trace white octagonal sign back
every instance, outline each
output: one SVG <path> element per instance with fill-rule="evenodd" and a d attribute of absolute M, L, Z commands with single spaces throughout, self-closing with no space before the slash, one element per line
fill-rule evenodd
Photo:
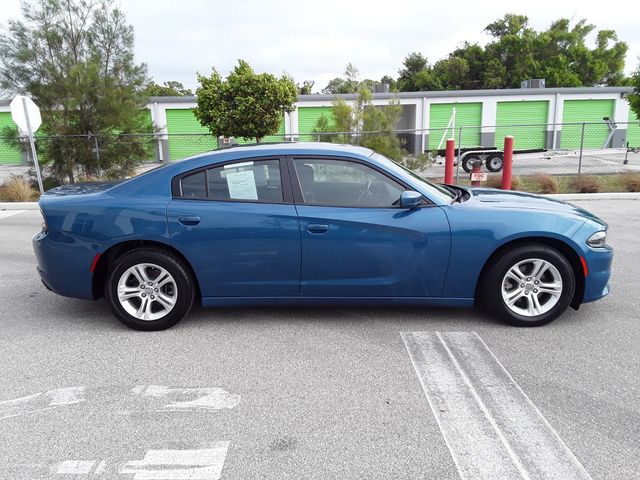
<path fill-rule="evenodd" d="M 36 132 L 41 125 L 42 121 L 39 108 L 37 106 L 28 96 L 16 95 L 10 104 L 12 119 L 23 133 L 28 133 L 28 128 L 27 121 L 29 122 L 32 133 Z"/>

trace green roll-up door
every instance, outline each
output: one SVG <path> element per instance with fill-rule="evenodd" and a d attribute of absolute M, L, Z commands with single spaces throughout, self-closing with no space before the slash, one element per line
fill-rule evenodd
<path fill-rule="evenodd" d="M 298 110 L 298 132 L 301 134 L 312 133 L 319 119 L 323 114 L 328 120 L 331 126 L 334 122 L 332 112 L 332 107 L 300 107 Z"/>
<path fill-rule="evenodd" d="M 548 101 L 508 101 L 508 102 L 497 102 L 496 121 L 495 146 L 498 148 L 502 148 L 504 144 L 504 137 L 510 135 L 514 137 L 514 147 L 519 150 L 522 149 L 543 149 L 546 145 L 546 128 L 548 112 Z"/>
<path fill-rule="evenodd" d="M 11 117 L 11 112 L 0 112 L 0 165 L 14 165 L 22 163 L 22 156 L 19 150 L 10 146 L 6 143 L 2 133 L 2 131 L 7 125 L 13 128 L 17 128 Z"/>
<path fill-rule="evenodd" d="M 213 150 L 218 148 L 217 139 L 212 136 L 207 128 L 201 126 L 190 108 L 183 109 L 166 109 L 167 128 L 169 135 L 168 139 L 170 160 L 177 160 L 201 153 Z"/>
<path fill-rule="evenodd" d="M 629 112 L 627 135 L 627 141 L 630 147 L 640 147 L 640 119 L 631 108 Z"/>
<path fill-rule="evenodd" d="M 209 130 L 201 125 L 194 115 L 192 110 L 188 108 L 183 109 L 166 109 L 167 128 L 169 134 L 180 133 L 209 133 Z"/>
<path fill-rule="evenodd" d="M 431 104 L 429 116 L 429 149 L 436 149 L 452 116 L 454 106 L 456 110 L 456 116 L 455 125 L 456 129 L 455 136 L 456 141 L 458 143 L 459 127 L 468 127 L 463 129 L 461 146 L 466 147 L 480 146 L 480 131 L 482 111 L 482 102 L 475 102 L 471 103 L 457 103 Z M 447 133 L 447 138 L 451 137 L 451 129 Z M 444 148 L 444 142 L 439 148 Z"/>
<path fill-rule="evenodd" d="M 597 122 L 597 125 L 585 125 L 584 147 L 589 148 L 603 148 L 604 144 L 609 132 L 608 128 L 604 122 L 603 117 L 613 118 L 614 110 L 614 100 L 565 100 L 563 112 L 563 124 L 572 123 Z M 571 149 L 580 147 L 582 132 L 582 125 L 563 125 L 561 135 L 561 148 Z"/>

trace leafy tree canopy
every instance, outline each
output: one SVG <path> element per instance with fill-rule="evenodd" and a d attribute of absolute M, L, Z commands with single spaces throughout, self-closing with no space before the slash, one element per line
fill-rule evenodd
<path fill-rule="evenodd" d="M 181 82 L 175 81 L 167 81 L 162 83 L 164 84 L 159 85 L 152 80 L 147 86 L 144 93 L 148 96 L 192 96 L 193 94 L 192 90 L 185 88 Z"/>
<path fill-rule="evenodd" d="M 398 102 L 393 100 L 387 105 L 375 106 L 371 102 L 373 97 L 370 90 L 365 86 L 361 85 L 356 98 L 354 102 L 347 102 L 341 98 L 336 98 L 333 102 L 332 111 L 333 125 L 330 125 L 328 120 L 323 114 L 318 120 L 314 129 L 314 133 L 326 133 L 332 128 L 337 132 L 343 132 L 338 134 L 322 136 L 318 139 L 340 143 L 355 143 L 372 149 L 391 158 L 399 160 L 404 154 L 400 140 L 394 131 L 397 123 L 401 116 L 402 109 Z M 354 135 L 344 132 L 353 132 L 358 134 Z"/>
<path fill-rule="evenodd" d="M 246 61 L 241 60 L 225 80 L 214 68 L 210 77 L 199 75 L 198 80 L 200 84 L 196 91 L 197 99 L 197 106 L 194 110 L 195 117 L 216 136 L 247 138 L 255 138 L 258 143 L 263 137 L 277 133 L 283 114 L 294 110 L 298 92 L 296 85 L 290 77 L 284 76 L 279 78 L 267 73 L 256 74 Z"/>
<path fill-rule="evenodd" d="M 18 93 L 30 95 L 40 107 L 43 119 L 42 131 L 49 135 L 100 135 L 100 157 L 95 152 L 96 138 L 60 137 L 42 143 L 41 155 L 54 177 L 74 182 L 76 175 L 92 176 L 97 175 L 120 176 L 131 173 L 137 161 L 149 155 L 148 146 L 133 137 L 127 143 L 113 140 L 120 134 L 150 132 L 152 127 L 141 111 L 146 101 L 142 90 L 147 82 L 146 65 L 134 62 L 134 33 L 123 13 L 108 0 L 41 0 L 22 3 L 22 20 L 9 20 L 7 31 L 0 34 L 0 88 L 10 95 Z"/>
<path fill-rule="evenodd" d="M 413 52 L 406 57 L 399 72 L 398 85 L 401 91 L 474 89 L 485 88 L 518 88 L 523 80 L 534 78 L 545 78 L 547 87 L 569 87 L 625 84 L 626 80 L 623 73 L 625 56 L 629 46 L 618 39 L 614 30 L 601 30 L 596 33 L 593 47 L 587 46 L 587 37 L 597 28 L 583 20 L 571 26 L 568 19 L 558 19 L 547 30 L 537 31 L 529 26 L 528 17 L 522 15 L 508 14 L 485 27 L 494 40 L 483 46 L 467 43 L 456 49 L 445 58 L 431 65 L 421 53 Z"/>
<path fill-rule="evenodd" d="M 315 83 L 314 81 L 308 80 L 304 80 L 302 85 L 297 84 L 298 91 L 300 95 L 308 95 L 312 94 L 312 90 Z"/>

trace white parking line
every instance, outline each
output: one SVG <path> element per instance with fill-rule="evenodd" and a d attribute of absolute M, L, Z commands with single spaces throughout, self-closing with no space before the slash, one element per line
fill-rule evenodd
<path fill-rule="evenodd" d="M 132 480 L 178 480 L 182 479 L 197 480 L 218 480 L 221 475 L 229 444 L 225 441 L 218 441 L 211 448 L 195 450 L 149 450 L 142 461 L 130 461 L 120 470 L 120 474 L 135 474 Z M 172 468 L 177 466 L 186 468 Z"/>
<path fill-rule="evenodd" d="M 142 460 L 132 460 L 124 462 L 112 460 L 66 460 L 58 463 L 53 471 L 58 475 L 81 475 L 86 478 L 102 477 L 106 475 L 110 478 L 122 478 L 126 477 L 133 480 L 219 480 L 222 472 L 229 445 L 228 441 L 218 441 L 204 448 L 200 449 L 176 450 L 148 450 Z"/>
<path fill-rule="evenodd" d="M 24 210 L 0 210 L 0 220 L 6 218 L 13 216 L 24 212 Z"/>
<path fill-rule="evenodd" d="M 559 436 L 478 335 L 474 332 L 435 333 L 431 332 L 403 332 L 402 337 L 427 399 L 462 479 L 467 480 L 523 479 L 586 480 L 591 478 Z"/>
<path fill-rule="evenodd" d="M 131 393 L 135 396 L 140 395 L 154 397 L 167 397 L 174 400 L 172 403 L 167 404 L 157 411 L 176 411 L 199 410 L 210 410 L 231 409 L 238 405 L 240 401 L 240 395 L 236 394 L 232 394 L 222 388 L 216 387 L 194 388 L 170 388 L 166 386 L 154 385 L 144 386 L 140 385 L 133 388 Z"/>
<path fill-rule="evenodd" d="M 85 387 L 80 386 L 78 387 L 69 387 L 52 390 L 42 393 L 38 393 L 28 396 L 0 402 L 0 420 L 35 412 L 43 411 L 62 406 L 71 405 L 85 401 L 84 395 Z"/>
<path fill-rule="evenodd" d="M 68 460 L 60 463 L 57 468 L 56 473 L 60 475 L 85 475 L 90 473 L 93 467 L 96 462 L 91 460 L 87 461 L 79 460 Z"/>

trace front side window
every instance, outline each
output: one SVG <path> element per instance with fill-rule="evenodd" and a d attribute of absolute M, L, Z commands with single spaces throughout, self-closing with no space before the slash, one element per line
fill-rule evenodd
<path fill-rule="evenodd" d="M 327 159 L 294 159 L 295 168 L 304 202 L 308 204 L 344 207 L 393 207 L 398 205 L 401 194 L 405 190 L 402 186 L 385 175 L 370 167 L 356 162 Z"/>
<path fill-rule="evenodd" d="M 279 159 L 271 160 L 249 161 L 236 162 L 194 173 L 181 178 L 181 196 L 185 198 L 230 201 L 254 201 L 264 203 L 283 203 L 283 198 Z"/>

